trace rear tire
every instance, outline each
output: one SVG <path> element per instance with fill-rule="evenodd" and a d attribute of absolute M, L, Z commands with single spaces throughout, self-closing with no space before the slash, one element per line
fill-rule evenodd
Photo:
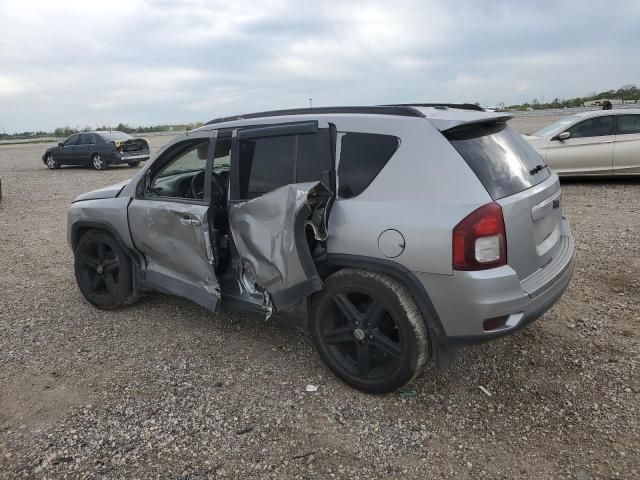
<path fill-rule="evenodd" d="M 55 169 L 59 169 L 61 165 L 59 160 L 56 160 L 52 154 L 48 154 L 46 158 L 46 163 L 47 167 L 51 170 Z"/>
<path fill-rule="evenodd" d="M 313 296 L 309 329 L 320 355 L 329 368 L 341 379 L 353 387 L 368 393 L 386 393 L 394 391 L 408 384 L 420 373 L 430 354 L 426 325 L 416 304 L 408 290 L 398 280 L 383 274 L 350 268 L 339 271 L 327 278 L 325 288 Z"/>
<path fill-rule="evenodd" d="M 91 160 L 91 166 L 96 170 L 105 170 L 108 166 L 106 162 L 101 156 L 100 154 L 96 153 L 92 155 Z"/>
<path fill-rule="evenodd" d="M 134 303 L 137 299 L 133 293 L 131 260 L 113 236 L 103 230 L 91 230 L 81 236 L 75 250 L 75 275 L 80 291 L 88 302 L 101 309 L 109 310 L 122 307 Z"/>
<path fill-rule="evenodd" d="M 129 167 L 138 167 L 140 165 L 140 161 L 136 161 L 134 162 L 130 162 L 128 163 Z"/>

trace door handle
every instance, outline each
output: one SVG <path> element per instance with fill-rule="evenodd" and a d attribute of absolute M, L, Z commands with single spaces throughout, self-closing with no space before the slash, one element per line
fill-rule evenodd
<path fill-rule="evenodd" d="M 180 218 L 180 222 L 184 225 L 195 226 L 199 226 L 202 224 L 200 220 L 189 216 L 184 216 Z"/>
<path fill-rule="evenodd" d="M 605 141 L 600 142 L 604 144 L 607 143 L 613 143 L 613 140 L 607 140 Z"/>

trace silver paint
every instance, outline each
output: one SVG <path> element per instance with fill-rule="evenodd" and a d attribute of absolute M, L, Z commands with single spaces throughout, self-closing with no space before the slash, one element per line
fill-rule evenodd
<path fill-rule="evenodd" d="M 157 199 L 133 199 L 129 207 L 129 225 L 133 242 L 136 249 L 143 254 L 146 260 L 146 271 L 177 282 L 177 288 L 199 290 L 200 294 L 204 293 L 219 299 L 220 295 L 220 288 L 214 272 L 213 259 L 209 238 L 208 205 L 193 204 Z M 183 221 L 187 219 L 195 221 Z"/>
<path fill-rule="evenodd" d="M 117 197 L 128 183 L 132 180 L 130 179 L 123 181 L 106 187 L 82 194 L 75 198 L 73 202 L 85 201 L 86 200 L 103 199 Z"/>
<path fill-rule="evenodd" d="M 273 295 L 310 280 L 309 274 L 304 271 L 300 256 L 296 243 L 295 234 L 295 222 L 302 209 L 308 208 L 312 209 L 310 217 L 314 217 L 312 207 L 309 202 L 310 197 L 319 192 L 329 193 L 318 181 L 284 186 L 251 200 L 229 204 L 229 221 L 234 243 L 241 258 L 242 266 L 241 280 L 244 288 L 250 292 L 257 290 L 266 291 Z M 313 231 L 319 230 L 317 223 Z"/>

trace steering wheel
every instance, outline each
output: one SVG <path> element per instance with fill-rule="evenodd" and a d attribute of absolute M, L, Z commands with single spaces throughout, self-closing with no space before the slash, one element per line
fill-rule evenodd
<path fill-rule="evenodd" d="M 190 189 L 191 197 L 197 200 L 202 200 L 204 197 L 204 176 L 205 172 L 203 171 L 193 176 L 190 183 Z M 200 182 L 198 181 L 202 175 L 202 181 Z M 200 185 L 197 184 L 200 183 Z"/>
<path fill-rule="evenodd" d="M 212 200 L 215 205 L 225 204 L 226 196 L 226 179 L 218 173 L 212 172 L 211 193 Z M 205 171 L 198 173 L 191 178 L 190 187 L 190 191 L 191 197 L 197 200 L 202 200 L 204 197 L 204 179 Z"/>

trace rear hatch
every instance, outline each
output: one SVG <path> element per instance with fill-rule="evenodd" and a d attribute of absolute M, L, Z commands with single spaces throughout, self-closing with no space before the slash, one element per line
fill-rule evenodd
<path fill-rule="evenodd" d="M 450 117 L 442 132 L 474 172 L 489 194 L 502 207 L 507 237 L 507 261 L 522 280 L 549 263 L 560 246 L 562 217 L 560 184 L 556 175 L 552 175 L 541 156 L 523 137 L 506 124 L 510 117 L 477 112 L 465 112 L 462 116 L 466 121 L 451 122 Z"/>

